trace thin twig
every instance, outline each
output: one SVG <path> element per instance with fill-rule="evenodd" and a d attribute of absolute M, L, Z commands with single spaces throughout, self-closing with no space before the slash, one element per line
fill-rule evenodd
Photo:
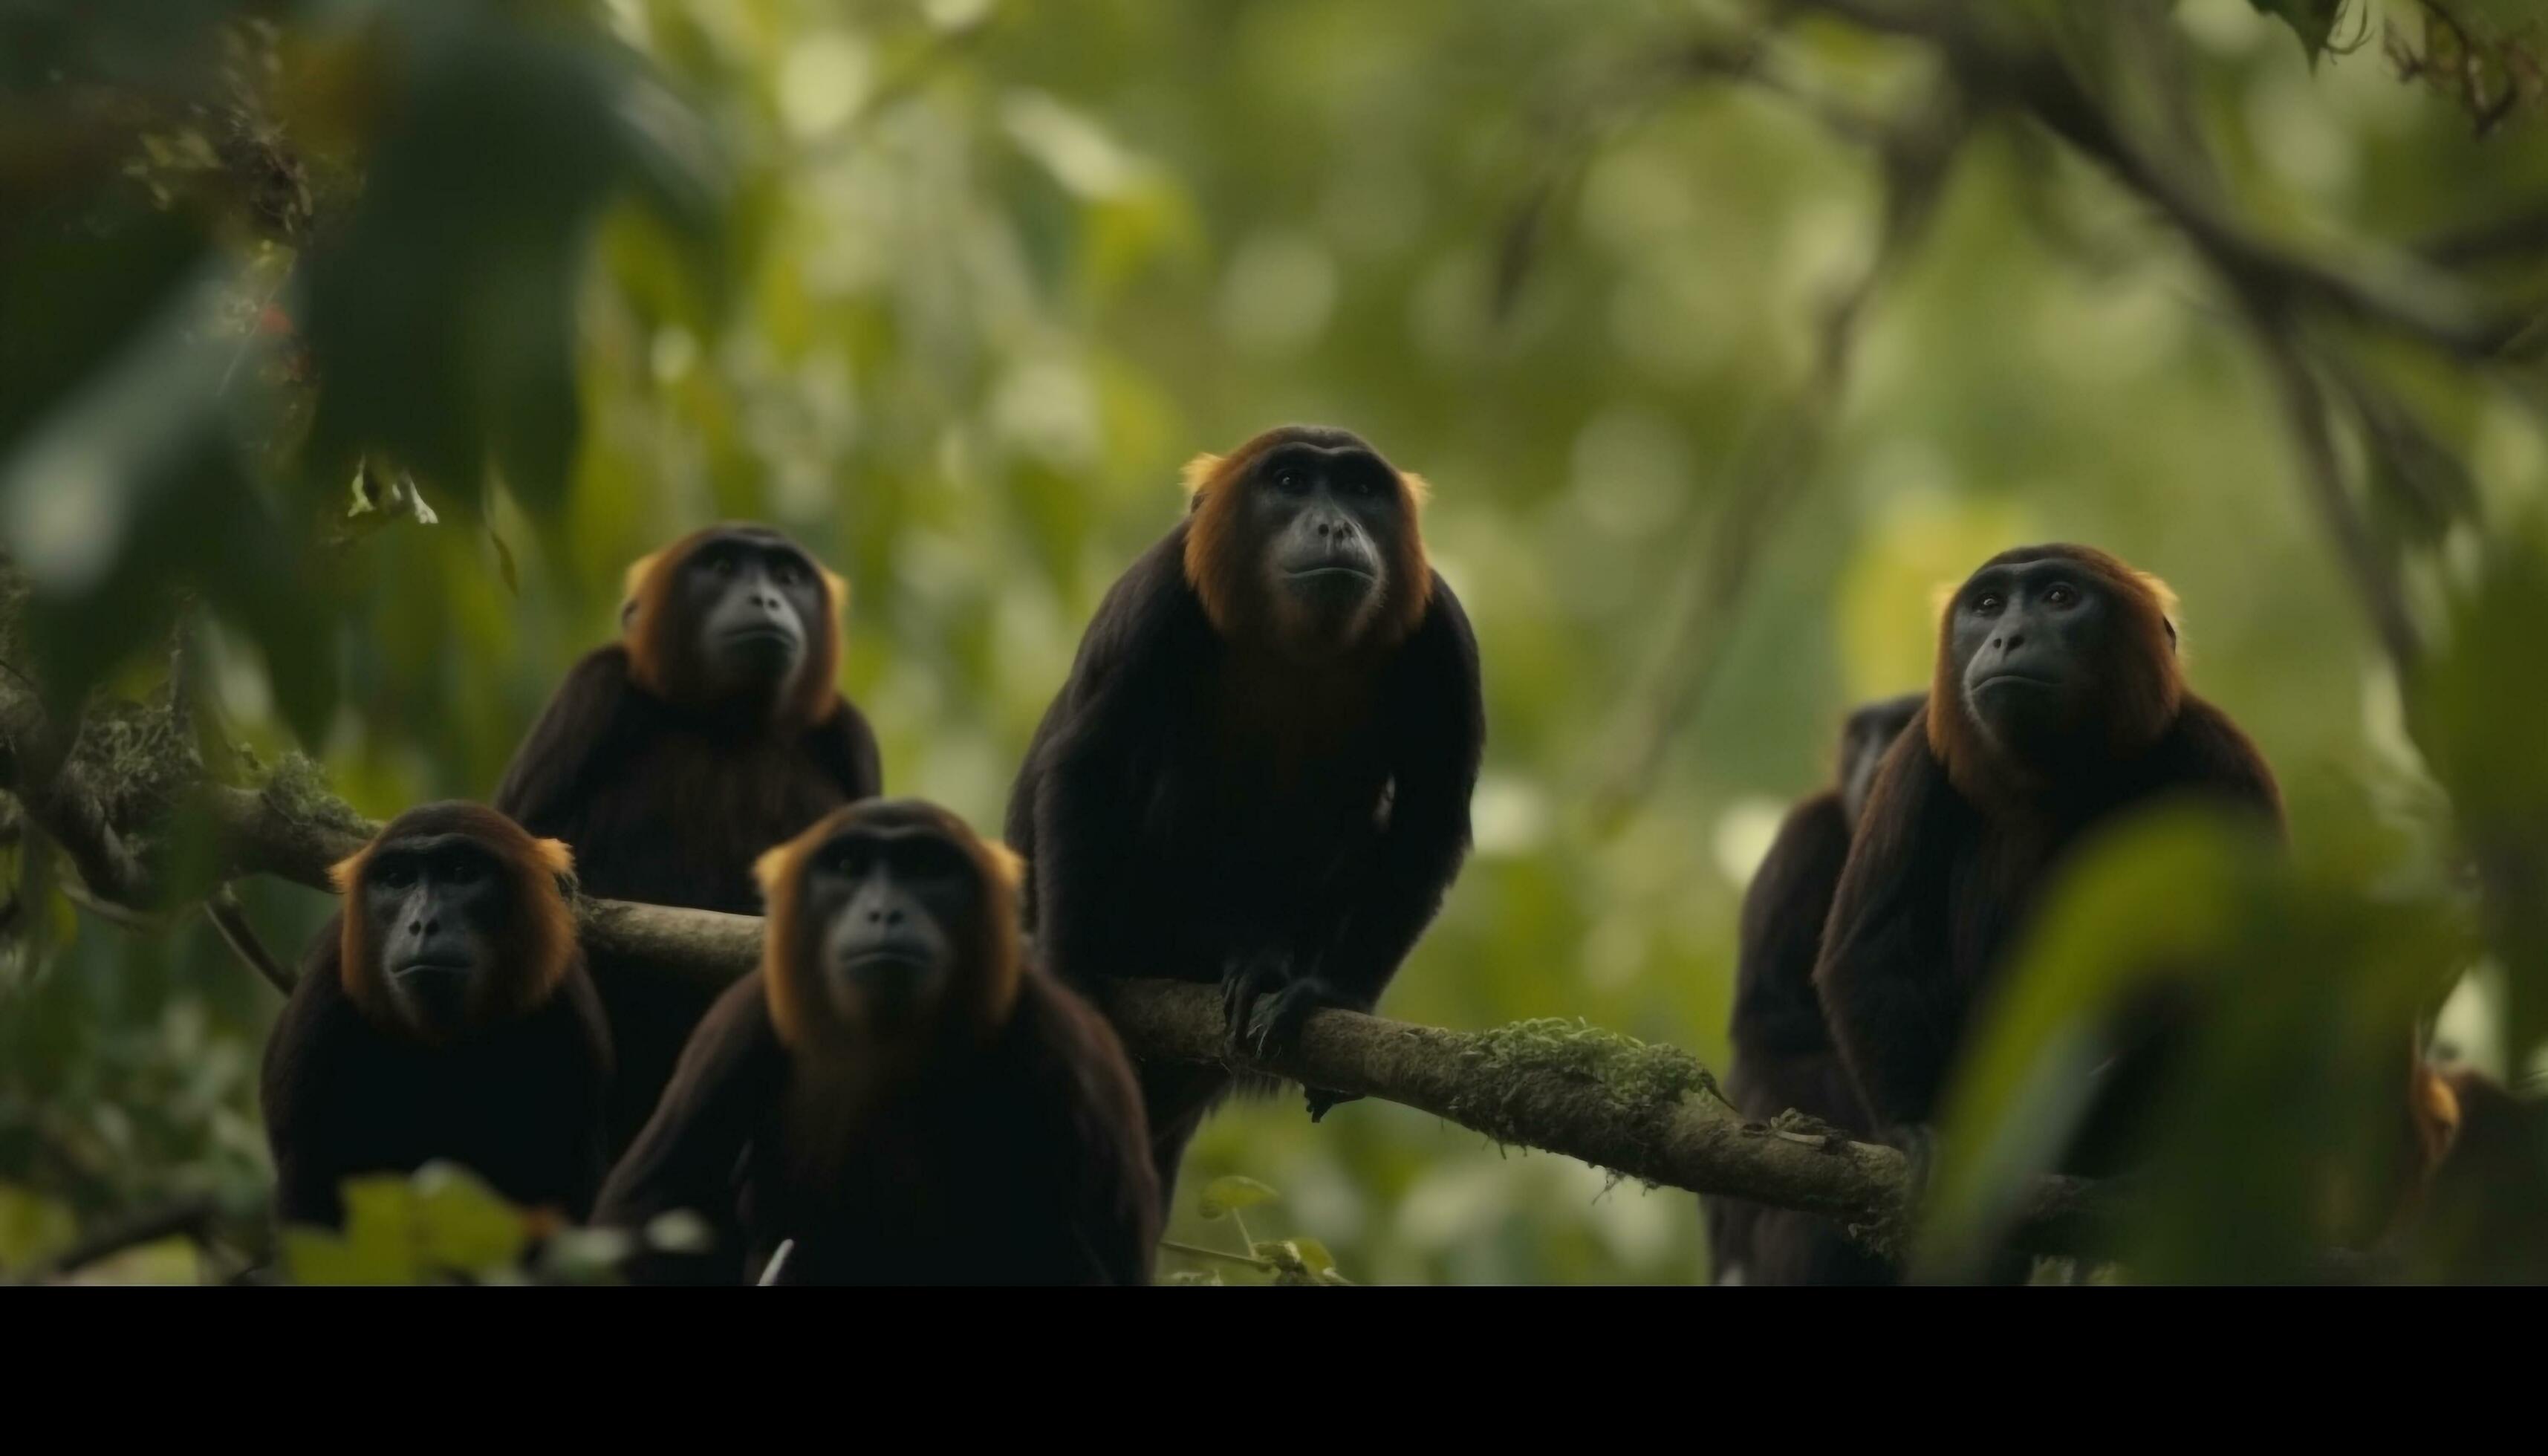
<path fill-rule="evenodd" d="M 1213 1259 L 1269 1271 L 1280 1267 L 1272 1261 L 1162 1237 L 1157 1246 L 1163 1250 L 1176 1252 L 1196 1257 Z"/>
<path fill-rule="evenodd" d="M 1883 220 L 1874 255 L 1864 270 L 1830 302 L 1819 320 L 1813 364 L 1792 395 L 1773 409 L 1746 445 L 1711 530 L 1705 558 L 1677 590 L 1677 607 L 1649 662 L 1649 687 L 1637 694 L 1627 747 L 1613 758 L 1622 767 L 1598 799 L 1605 817 L 1642 798 L 1661 770 L 1667 753 L 1704 702 L 1732 641 L 1739 609 L 1775 526 L 1811 478 L 1830 428 L 1845 402 L 1856 345 L 1875 298 L 1918 246 L 1966 131 L 1960 97 L 1947 87 L 1929 95 L 1887 126 L 1883 147 Z"/>
<path fill-rule="evenodd" d="M 185 1235 L 203 1246 L 210 1227 L 220 1214 L 219 1202 L 207 1195 L 186 1199 L 169 1206 L 112 1222 L 32 1270 L 21 1282 L 35 1284 L 54 1281 L 123 1252 L 172 1236 Z"/>
<path fill-rule="evenodd" d="M 203 903 L 203 913 L 237 957 L 288 998 L 297 986 L 297 975 L 282 965 L 263 945 L 247 918 L 243 907 L 230 886 L 226 884 L 217 888 Z"/>

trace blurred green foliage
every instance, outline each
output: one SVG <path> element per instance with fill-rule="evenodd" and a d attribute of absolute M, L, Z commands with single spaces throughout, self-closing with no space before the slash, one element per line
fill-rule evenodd
<path fill-rule="evenodd" d="M 1179 512 L 1178 463 L 1285 418 L 1348 424 L 1437 486 L 1425 535 L 1483 641 L 1491 737 L 1471 864 L 1384 1010 L 1453 1027 L 1561 1015 L 1722 1058 L 1737 900 L 1786 802 L 1823 781 L 1844 707 L 1927 680 L 1935 588 L 2019 540 L 2084 539 L 2167 576 L 2183 596 L 2192 679 L 2250 729 L 2286 780 L 2299 863 L 2285 870 L 2196 825 L 2156 826 L 2091 864 L 2039 939 L 1962 1095 L 1937 1245 L 1951 1258 L 2058 1130 L 2048 1082 L 2094 1060 L 2093 1016 L 2147 975 L 2241 976 L 2261 989 L 2207 1046 L 2139 1253 L 2162 1278 L 2268 1278 L 2329 1225 L 2414 1010 L 2474 960 L 2491 968 L 2445 1029 L 2499 1074 L 2548 1044 L 2548 691 L 2527 669 L 2548 619 L 2546 393 L 2534 367 L 2469 372 L 2367 334 L 2337 341 L 2387 428 L 2342 441 L 2437 648 L 2428 678 L 2403 696 L 2308 499 L 2270 384 L 2184 247 L 2085 164 L 2016 126 L 1986 128 L 1960 152 L 1927 235 L 1874 299 L 1830 437 L 1758 541 L 1740 608 L 1697 624 L 1722 655 L 1695 711 L 1616 823 L 1585 812 L 1658 703 L 1654 646 L 1761 424 L 1810 377 L 1818 312 L 1866 268 L 1885 205 L 1871 154 L 1773 88 L 1694 78 L 1674 60 L 1758 19 L 1734 0 L 1308 0 L 1201 5 L 971 0 L 119 0 L 0 7 L 0 538 L 29 581 L 25 666 L 59 705 L 93 685 L 144 692 L 178 631 L 232 734 L 266 758 L 300 744 L 365 813 L 486 791 L 564 668 L 611 630 L 624 563 L 706 519 L 757 516 L 795 532 L 856 584 L 844 683 L 879 729 L 890 790 L 938 797 L 985 828 L 1099 594 Z M 147 936 L 67 909 L 53 864 L 9 821 L 17 887 L 0 973 L 0 1265 L 23 1265 L 107 1214 L 262 1181 L 253 1069 L 274 997 L 191 915 Z M 1694 1203 L 1367 1100 L 1313 1128 L 1290 1096 L 1225 1110 L 1194 1144 L 1170 1236 L 1228 1248 L 1198 1192 L 1234 1173 L 1281 1187 L 1298 1261 L 1341 1264 L 1356 1282 L 1695 1281 L 1706 1267 Z M 2377 46 L 2313 55 L 2328 6 L 2184 0 L 2165 12 L 2223 193 L 2269 230 L 2349 259 L 2361 238 L 2410 245 L 2548 197 L 2548 125 L 2403 83 Z M 1809 22 L 1778 52 L 1829 111 L 1882 117 L 1933 83 L 1924 50 Z M 388 1277 L 415 1262 L 410 1185 L 385 1184 L 344 1241 L 291 1244 L 305 1277 Z M 2141 55 L 2106 9 L 2019 4 L 2131 116 L 2147 111 Z M 248 882 L 248 913 L 280 947 L 317 926 L 318 896 Z M 2517 295 L 2545 283 L 2536 250 L 2493 257 L 2484 281 Z M 504 1263 L 513 1225 L 454 1216 L 487 1244 L 425 1262 Z M 2509 19 L 2481 38 L 2516 76 L 2531 44 Z M 1170 1251 L 1161 1273 L 1237 1274 Z"/>

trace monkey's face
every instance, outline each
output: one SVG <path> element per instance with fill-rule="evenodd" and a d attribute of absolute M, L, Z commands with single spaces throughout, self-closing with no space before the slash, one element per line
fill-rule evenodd
<path fill-rule="evenodd" d="M 795 679 L 808 659 L 814 632 L 827 611 L 824 583 L 812 562 L 796 547 L 776 535 L 734 533 L 708 541 L 684 560 L 673 589 L 682 609 L 680 619 L 696 624 L 692 647 L 709 690 L 719 697 L 776 698 Z"/>
<path fill-rule="evenodd" d="M 1258 543 L 1259 588 L 1270 604 L 1278 638 L 1302 656 L 1320 657 L 1354 645 L 1375 625 L 1390 590 L 1391 547 L 1408 528 L 1396 472 L 1380 456 L 1358 443 L 1328 447 L 1294 440 L 1275 446 L 1253 465 L 1244 490 L 1248 539 Z"/>
<path fill-rule="evenodd" d="M 359 910 L 366 918 L 379 973 L 403 1018 L 431 1041 L 453 1037 L 485 1006 L 510 907 L 509 881 L 486 847 L 464 834 L 437 834 L 387 841 L 372 854 L 362 881 Z"/>
<path fill-rule="evenodd" d="M 980 871 L 966 852 L 931 826 L 855 822 L 827 840 L 807 861 L 801 910 L 814 943 L 809 949 L 824 994 L 842 1020 L 885 1030 L 929 1019 L 941 1004 L 960 960 L 979 950 L 965 944 L 964 928 L 979 925 L 985 913 Z"/>
<path fill-rule="evenodd" d="M 2022 760 L 2056 757 L 2075 744 L 2083 733 L 2101 728 L 2096 712 L 2104 685 L 2099 680 L 2114 660 L 2119 637 L 2128 624 L 2108 583 L 2078 562 L 2057 557 L 1983 568 L 1958 591 L 1953 609 L 1951 639 L 1965 710 L 1993 746 Z"/>

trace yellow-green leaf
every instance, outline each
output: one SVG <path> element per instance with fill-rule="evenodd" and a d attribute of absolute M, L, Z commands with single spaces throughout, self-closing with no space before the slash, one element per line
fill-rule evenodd
<path fill-rule="evenodd" d="M 1232 1211 L 1272 1201 L 1280 1196 L 1276 1190 L 1261 1182 L 1243 1176 L 1231 1175 L 1215 1179 L 1207 1186 L 1201 1197 L 1200 1212 L 1206 1219 L 1218 1219 Z"/>
<path fill-rule="evenodd" d="M 504 1268 L 517 1260 L 531 1236 L 524 1216 L 480 1179 L 456 1164 L 436 1161 L 419 1170 L 413 1180 L 415 1220 L 424 1255 L 435 1265 L 474 1273 Z"/>
<path fill-rule="evenodd" d="M 23 1268 L 70 1243 L 76 1235 L 76 1223 L 70 1210 L 62 1204 L 24 1188 L 0 1183 L 0 1270 Z"/>
<path fill-rule="evenodd" d="M 2334 28 L 2346 4 L 2346 0 L 2249 0 L 2256 12 L 2281 19 L 2300 40 L 2306 54 L 2313 64 L 2326 49 Z"/>

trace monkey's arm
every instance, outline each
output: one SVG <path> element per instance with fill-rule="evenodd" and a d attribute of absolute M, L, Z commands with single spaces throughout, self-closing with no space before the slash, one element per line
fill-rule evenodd
<path fill-rule="evenodd" d="M 2286 832 L 2282 799 L 2273 774 L 2252 742 L 2226 714 L 2206 701 L 2189 696 L 2171 733 L 2179 774 L 2211 797 L 2264 815 L 2278 836 Z"/>
<path fill-rule="evenodd" d="M 1850 830 L 1838 790 L 1825 790 L 1798 803 L 1782 822 L 1778 834 L 1747 886 L 1740 911 L 1736 988 L 1729 1031 L 1737 1051 L 1768 1057 L 1793 1056 L 1830 1050 L 1832 1041 L 1812 982 L 1823 931 L 1850 849 Z"/>
<path fill-rule="evenodd" d="M 879 750 L 869 722 L 858 708 L 844 697 L 839 699 L 834 714 L 808 732 L 812 750 L 842 785 L 849 802 L 881 796 L 883 789 Z"/>
<path fill-rule="evenodd" d="M 1033 878 L 1034 930 L 1046 966 L 1069 986 L 1093 986 L 1106 977 L 1161 973 L 1161 968 L 1111 964 L 1123 942 L 1120 900 L 1145 798 L 1169 787 L 1143 778 L 1144 766 L 1159 761 L 1171 692 L 1206 661 L 1210 629 L 1181 572 L 1181 530 L 1144 555 L 1109 592 L 1082 643 L 1070 676 L 1034 750 L 1023 792 L 1024 846 Z"/>
<path fill-rule="evenodd" d="M 559 834 L 587 779 L 602 762 L 617 737 L 617 727 L 634 694 L 625 648 L 613 643 L 589 654 L 571 671 L 517 750 L 499 786 L 493 805 L 535 834 Z"/>
<path fill-rule="evenodd" d="M 1022 1009 L 1035 1017 L 1038 1041 L 1046 1048 L 1049 1094 L 1042 1099 L 1043 1114 L 1052 1125 L 1039 1137 L 1044 1149 L 1061 1154 L 1068 1192 L 1058 1216 L 1066 1221 L 1065 1237 L 1083 1265 L 1083 1284 L 1145 1285 L 1151 1281 L 1161 1204 L 1140 1092 L 1122 1045 L 1103 1016 L 1050 978 L 1031 971 L 1023 985 Z"/>
<path fill-rule="evenodd" d="M 1484 750 L 1485 724 L 1479 654 L 1473 633 L 1458 599 L 1436 575 L 1426 618 L 1405 644 L 1390 695 L 1391 776 L 1388 822 L 1381 834 L 1378 863 L 1319 973 L 1358 1007 L 1369 1008 L 1439 910 L 1471 844 L 1470 807 Z"/>
<path fill-rule="evenodd" d="M 343 1218 L 339 1182 L 354 1171 L 347 1138 L 353 1133 L 342 1087 L 334 1085 L 346 1046 L 371 1035 L 343 990 L 337 964 L 341 919 L 332 917 L 316 937 L 303 959 L 295 991 L 269 1034 L 261 1070 L 260 1103 L 276 1173 L 274 1216 L 279 1224 L 337 1227 Z"/>
<path fill-rule="evenodd" d="M 1926 743 L 1925 732 L 1906 731 L 1886 757 L 1835 894 L 1813 979 L 1837 1046 L 1879 1130 L 1927 1123 L 1960 1032 L 1960 1017 L 1949 991 L 1947 903 L 1959 801 Z"/>
<path fill-rule="evenodd" d="M 757 970 L 727 988 L 693 1032 L 654 1114 L 603 1183 L 593 1214 L 594 1225 L 638 1230 L 661 1214 L 686 1209 L 706 1221 L 714 1235 L 714 1252 L 703 1258 L 648 1256 L 632 1265 L 632 1277 L 639 1283 L 731 1283 L 740 1280 L 745 1253 L 733 1180 L 738 1160 L 783 1088 L 787 1057 L 768 1014 L 762 974 Z"/>
<path fill-rule="evenodd" d="M 559 992 L 571 1039 L 561 1071 L 573 1079 L 575 1163 L 570 1190 L 569 1215 L 579 1220 L 588 1220 L 609 1167 L 607 1125 L 610 1085 L 615 1072 L 615 1055 L 606 1017 L 588 969 L 580 962 L 572 967 Z"/>

